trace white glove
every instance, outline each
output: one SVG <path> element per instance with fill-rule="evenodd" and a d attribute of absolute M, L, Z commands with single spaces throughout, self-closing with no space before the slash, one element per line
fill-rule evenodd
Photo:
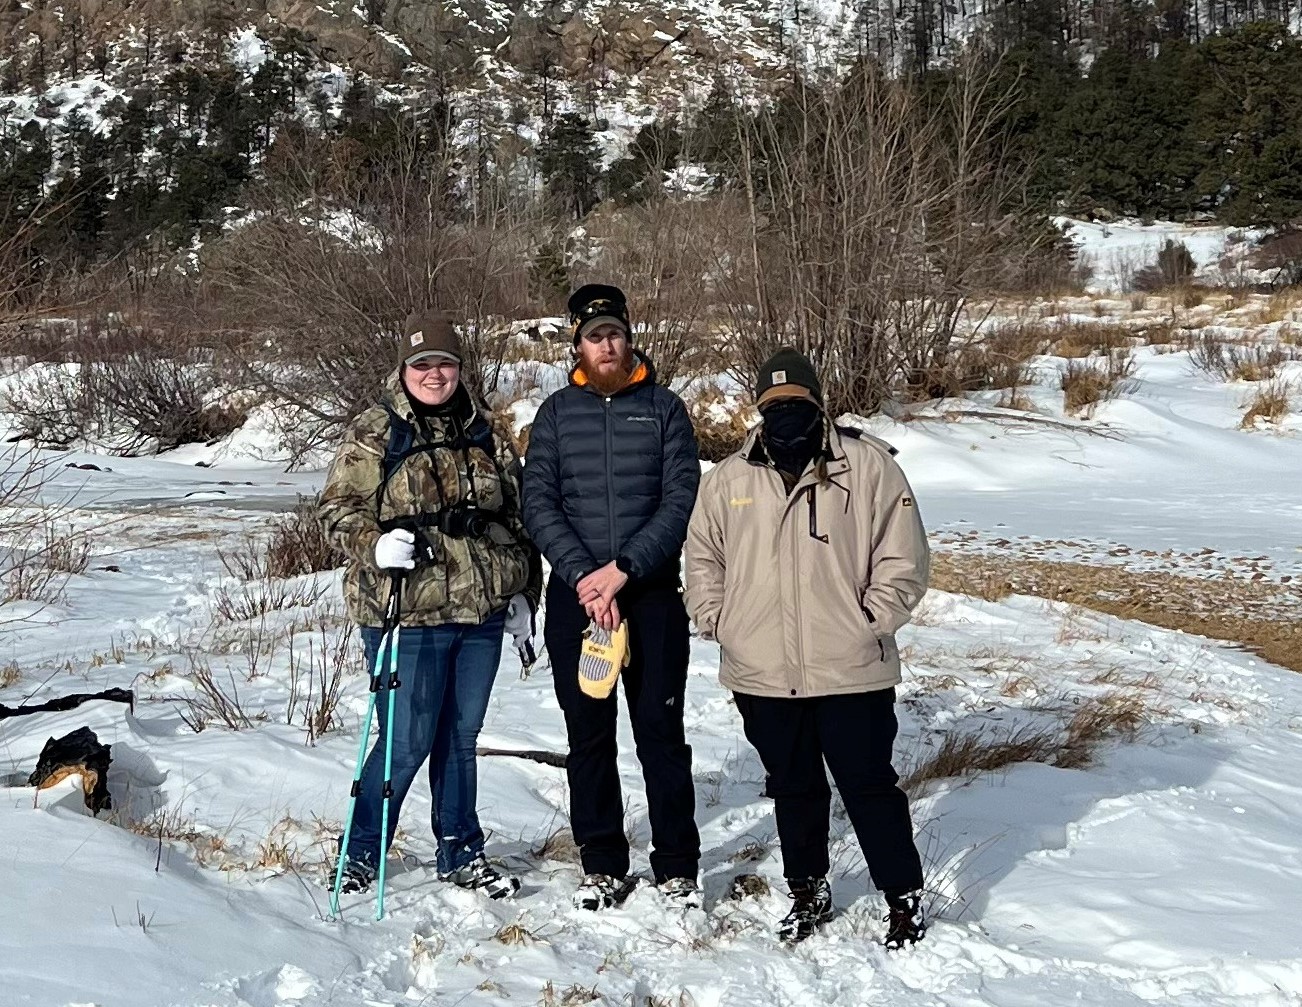
<path fill-rule="evenodd" d="M 526 670 L 537 661 L 534 646 L 534 639 L 536 632 L 534 608 L 525 594 L 516 594 L 509 601 L 505 619 L 505 630 L 512 638 L 522 663 Z"/>
<path fill-rule="evenodd" d="M 412 531 L 404 529 L 395 529 L 382 535 L 377 541 L 375 547 L 375 557 L 377 565 L 382 569 L 394 569 L 398 568 L 410 570 L 414 568 L 415 537 Z"/>

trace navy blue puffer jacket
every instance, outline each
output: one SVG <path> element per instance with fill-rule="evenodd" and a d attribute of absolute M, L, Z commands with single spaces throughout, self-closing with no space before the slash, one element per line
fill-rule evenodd
<path fill-rule="evenodd" d="M 586 575 L 615 559 L 624 558 L 633 584 L 678 583 L 681 553 L 700 478 L 697 444 L 688 413 L 677 395 L 656 383 L 654 367 L 639 353 L 639 364 L 628 387 L 608 397 L 597 392 L 576 372 L 567 387 L 553 394 L 541 405 L 530 434 L 523 481 L 523 518 L 530 537 L 552 565 L 554 573 L 572 587 Z"/>

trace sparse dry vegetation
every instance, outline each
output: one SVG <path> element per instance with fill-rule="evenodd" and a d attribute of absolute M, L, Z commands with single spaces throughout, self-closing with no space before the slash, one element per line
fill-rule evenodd
<path fill-rule="evenodd" d="M 1302 671 L 1302 607 L 1280 606 L 1280 584 L 1246 577 L 1198 578 L 1156 571 L 1139 572 L 1120 567 L 983 555 L 964 555 L 939 551 L 933 558 L 931 585 L 940 590 L 981 597 L 981 586 L 993 580 L 1006 583 L 1013 592 L 1067 602 L 1128 619 L 1239 644 L 1277 665 Z"/>
<path fill-rule="evenodd" d="M 1190 358 L 1198 368 L 1211 375 L 1225 381 L 1263 382 L 1275 378 L 1281 366 L 1302 356 L 1296 348 L 1287 344 L 1252 345 L 1229 341 L 1213 329 L 1197 336 L 1191 349 Z"/>
<path fill-rule="evenodd" d="M 1246 404 L 1246 408 L 1240 424 L 1243 429 L 1248 430 L 1252 429 L 1260 423 L 1277 424 L 1290 414 L 1291 408 L 1292 387 L 1288 382 L 1275 378 L 1261 383 L 1255 390 Z"/>
<path fill-rule="evenodd" d="M 344 558 L 326 539 L 318 515 L 318 501 L 316 497 L 300 497 L 292 510 L 273 518 L 269 535 L 246 534 L 234 547 L 218 548 L 219 559 L 227 573 L 245 582 L 264 580 L 282 580 L 335 569 L 343 565 Z"/>
<path fill-rule="evenodd" d="M 185 707 L 180 714 L 187 726 L 198 734 L 215 722 L 234 731 L 251 728 L 255 722 L 244 710 L 234 675 L 229 672 L 224 676 L 230 688 L 222 683 L 222 677 L 215 673 L 208 662 L 200 657 L 192 654 L 189 659 L 189 667 L 185 676 L 193 686 L 193 691 L 178 698 Z"/>
<path fill-rule="evenodd" d="M 1091 360 L 1069 360 L 1061 375 L 1060 384 L 1064 394 L 1064 410 L 1070 413 L 1090 413 L 1099 403 L 1116 398 L 1125 393 L 1130 386 L 1129 381 L 1134 369 L 1133 357 L 1126 351 L 1112 351 L 1101 363 Z"/>
<path fill-rule="evenodd" d="M 1112 739 L 1133 740 L 1146 720 L 1146 706 L 1142 695 L 1131 692 L 1116 692 L 1081 700 L 1074 710 L 1069 705 L 1066 723 L 1057 727 L 1037 728 L 1025 726 L 1012 729 L 1002 736 L 988 731 L 969 733 L 953 732 L 944 736 L 937 750 L 906 773 L 899 784 L 907 791 L 915 792 L 934 780 L 963 777 L 1002 770 L 1019 763 L 1035 762 L 1073 769 L 1086 767 L 1100 745 Z"/>
<path fill-rule="evenodd" d="M 1121 323 L 1113 322 L 1066 322 L 1053 326 L 1052 352 L 1058 356 L 1068 358 L 1082 358 L 1094 356 L 1109 357 L 1121 351 L 1129 350 L 1137 340 L 1136 333 Z"/>

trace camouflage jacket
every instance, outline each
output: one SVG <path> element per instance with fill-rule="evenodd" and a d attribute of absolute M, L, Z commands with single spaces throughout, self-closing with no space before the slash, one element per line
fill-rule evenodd
<path fill-rule="evenodd" d="M 375 541 L 395 523 L 416 523 L 434 555 L 407 574 L 402 601 L 402 625 L 415 626 L 481 622 L 504 609 L 514 594 L 524 592 L 537 608 L 542 582 L 541 559 L 522 526 L 520 495 L 521 468 L 508 431 L 492 423 L 483 410 L 460 392 L 463 408 L 451 416 L 416 418 L 396 370 L 387 381 L 380 403 L 360 414 L 350 425 L 330 467 L 321 497 L 320 514 L 326 536 L 347 556 L 344 589 L 349 614 L 360 626 L 382 626 L 391 577 L 375 565 Z M 438 529 L 439 514 L 458 504 L 475 506 L 494 515 L 491 535 L 456 537 Z M 390 445 L 390 410 L 411 426 L 415 438 L 385 484 L 385 457 Z"/>

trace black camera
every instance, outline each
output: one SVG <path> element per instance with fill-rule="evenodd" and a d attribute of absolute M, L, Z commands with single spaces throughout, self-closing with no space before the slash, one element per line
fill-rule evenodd
<path fill-rule="evenodd" d="M 463 503 L 446 508 L 439 513 L 438 526 L 441 532 L 451 538 L 482 538 L 489 534 L 492 522 L 482 509 Z"/>

